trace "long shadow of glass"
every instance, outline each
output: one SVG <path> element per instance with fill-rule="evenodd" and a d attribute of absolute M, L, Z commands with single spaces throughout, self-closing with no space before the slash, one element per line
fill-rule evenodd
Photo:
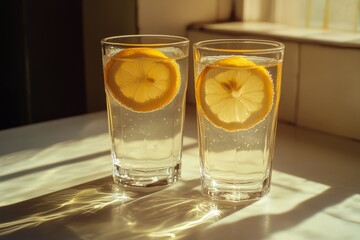
<path fill-rule="evenodd" d="M 137 239 L 181 239 L 195 232 L 205 228 L 226 216 L 233 213 L 250 204 L 249 202 L 240 204 L 225 203 L 213 202 L 206 198 L 199 192 L 198 187 L 199 183 L 198 178 L 190 181 L 185 181 L 176 186 L 146 197 L 140 198 L 130 202 L 124 203 L 120 206 L 112 208 L 110 213 L 102 214 L 105 218 L 94 215 L 89 218 L 79 218 L 70 224 L 71 229 L 80 236 L 88 236 L 92 234 L 98 238 L 103 239 L 128 239 L 132 240 Z"/>
<path fill-rule="evenodd" d="M 236 217 L 226 223 L 214 225 L 202 234 L 202 238 L 210 240 L 222 238 L 222 234 L 226 233 L 226 239 L 239 239 L 240 236 L 245 239 L 291 239 L 296 235 L 297 239 L 329 239 L 333 238 L 333 232 L 329 229 L 321 231 L 321 235 L 314 231 L 313 226 L 321 224 L 317 218 L 318 217 L 326 222 L 326 216 L 332 215 L 339 218 L 339 223 L 353 224 L 353 230 L 360 223 L 359 218 L 355 216 L 359 204 L 355 203 L 356 196 L 350 191 L 344 191 L 340 192 L 336 187 L 330 187 L 319 184 L 303 183 L 308 187 L 294 187 L 285 182 L 284 184 L 272 183 L 273 193 L 245 209 L 236 213 Z M 343 213 L 344 209 L 326 210 L 344 201 L 348 201 L 347 210 Z M 357 233 L 345 233 L 350 239 L 358 239 L 358 236 L 353 238 Z M 333 216 L 329 219 L 334 222 Z M 187 239 L 193 239 L 190 235 Z"/>
<path fill-rule="evenodd" d="M 242 229 L 242 236 L 246 239 L 252 240 L 263 239 L 292 239 L 292 236 L 296 235 L 298 239 L 330 239 L 334 236 L 330 229 L 322 231 L 321 235 L 315 232 L 313 228 L 305 227 L 295 230 L 291 230 L 304 223 L 312 217 L 314 217 L 326 208 L 338 203 L 350 196 L 339 196 L 335 198 L 329 196 L 337 192 L 330 188 L 323 193 L 307 200 L 298 205 L 294 209 L 281 213 L 268 213 L 249 216 L 240 220 L 232 222 L 232 224 L 225 224 L 211 228 L 206 234 L 205 239 L 219 239 L 218 233 L 222 233 L 227 232 L 229 237 L 228 239 L 237 239 L 236 237 L 239 233 L 239 231 L 235 232 L 233 226 L 235 225 L 237 229 Z M 348 234 L 350 238 L 351 233 Z"/>
<path fill-rule="evenodd" d="M 247 239 L 260 239 L 293 227 L 305 221 L 328 207 L 338 203 L 351 196 L 351 192 L 340 194 L 335 188 L 285 175 L 278 175 L 278 179 L 273 184 L 273 190 L 269 197 L 257 202 L 248 202 L 239 204 L 214 202 L 203 196 L 200 192 L 199 179 L 181 180 L 175 185 L 157 192 L 147 193 L 136 193 L 120 188 L 108 177 L 23 202 L 0 208 L 0 239 L 48 239 L 51 233 L 51 239 L 168 239 L 192 239 L 199 235 L 208 239 L 220 239 L 222 234 L 226 231 L 228 239 L 237 239 L 239 232 Z M 232 218 L 220 224 L 214 224 L 226 217 Z"/>
<path fill-rule="evenodd" d="M 112 183 L 112 179 L 108 177 L 96 181 L 16 204 L 0 208 L 0 239 L 10 239 L 33 236 L 37 239 L 48 239 L 49 230 L 56 240 L 66 236 L 66 239 L 83 239 L 83 235 L 88 239 L 144 239 L 148 238 L 165 239 L 169 238 L 180 239 L 219 220 L 220 219 L 245 207 L 251 203 L 241 204 L 224 204 L 212 202 L 201 195 L 198 189 L 199 185 L 198 179 L 179 182 L 173 186 L 157 192 L 149 193 L 137 193 L 125 191 Z"/>

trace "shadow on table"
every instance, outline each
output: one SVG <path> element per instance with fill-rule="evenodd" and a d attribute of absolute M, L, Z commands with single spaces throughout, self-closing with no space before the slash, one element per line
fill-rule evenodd
<path fill-rule="evenodd" d="M 153 238 L 162 239 L 173 238 L 178 239 L 185 236 L 222 218 L 245 207 L 249 204 L 216 204 L 203 197 L 197 188 L 199 187 L 199 180 L 181 181 L 173 186 L 154 193 L 137 193 L 124 191 L 113 184 L 111 176 L 88 183 L 12 205 L 0 207 L 0 239 L 50 239 L 74 239 L 136 239 Z"/>
<path fill-rule="evenodd" d="M 292 209 L 278 214 L 261 210 L 241 218 L 216 224 L 221 219 L 234 214 L 238 216 L 247 212 L 247 207 L 253 203 L 245 203 L 239 204 L 212 202 L 206 198 L 200 193 L 198 179 L 179 182 L 173 186 L 154 193 L 137 193 L 124 191 L 113 184 L 111 176 L 40 197 L 0 208 L 0 239 L 130 239 L 194 239 L 198 236 L 203 236 L 207 239 L 221 239 L 226 232 L 226 237 L 233 239 L 237 236 L 246 236 L 246 239 L 261 239 L 272 233 L 286 229 L 296 225 L 325 208 L 343 200 L 346 196 L 329 197 L 332 193 L 332 188 L 301 202 Z M 255 203 L 260 209 L 267 209 L 267 199 Z M 274 183 L 275 187 L 282 187 Z"/>

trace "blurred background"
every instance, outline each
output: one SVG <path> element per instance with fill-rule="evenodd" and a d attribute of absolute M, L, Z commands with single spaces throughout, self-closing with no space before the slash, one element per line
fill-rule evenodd
<path fill-rule="evenodd" d="M 87 0 L 2 0 L 0 4 L 2 60 L 1 69 L 0 101 L 1 107 L 0 129 L 5 129 L 70 116 L 105 110 L 105 96 L 103 83 L 100 42 L 102 38 L 115 35 L 146 33 L 179 35 L 187 37 L 193 42 L 211 38 L 260 38 L 276 40 L 284 43 L 286 47 L 282 86 L 282 94 L 279 116 L 281 121 L 360 141 L 360 0 L 180 0 L 103 0 L 99 1 Z M 188 103 L 194 104 L 192 70 L 189 76 Z M 189 65 L 191 71 L 192 65 L 191 61 Z"/>

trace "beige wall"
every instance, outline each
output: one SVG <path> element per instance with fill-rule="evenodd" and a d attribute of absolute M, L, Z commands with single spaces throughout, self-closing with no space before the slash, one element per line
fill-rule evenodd
<path fill-rule="evenodd" d="M 187 25 L 200 22 L 211 22 L 225 20 L 230 16 L 231 8 L 231 0 L 153 0 L 138 0 L 138 17 L 139 33 L 150 33 L 167 34 L 185 36 Z"/>
<path fill-rule="evenodd" d="M 105 93 L 103 83 L 101 52 L 100 41 L 103 38 L 109 36 L 127 34 L 132 34 L 136 33 L 136 1 L 130 0 L 103 0 L 99 1 L 87 0 L 83 0 L 83 33 L 85 66 L 86 88 L 87 109 L 88 113 L 105 109 Z"/>

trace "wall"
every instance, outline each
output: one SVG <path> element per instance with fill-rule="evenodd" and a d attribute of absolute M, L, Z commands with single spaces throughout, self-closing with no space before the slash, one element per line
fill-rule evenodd
<path fill-rule="evenodd" d="M 83 0 L 82 4 L 84 47 L 85 75 L 86 77 L 86 97 L 87 101 L 86 106 L 87 112 L 103 110 L 106 108 L 105 101 L 105 92 L 103 82 L 102 60 L 100 43 L 101 39 L 110 36 L 130 34 L 135 34 L 137 31 L 137 24 L 136 1 L 132 0 L 105 0 L 99 1 L 87 0 Z"/>
<path fill-rule="evenodd" d="M 138 0 L 138 19 L 139 33 L 150 33 L 167 34 L 185 36 L 186 34 L 186 29 L 188 25 L 198 22 L 210 22 L 227 20 L 231 13 L 231 0 L 180 0 L 182 1 L 174 0 Z"/>

